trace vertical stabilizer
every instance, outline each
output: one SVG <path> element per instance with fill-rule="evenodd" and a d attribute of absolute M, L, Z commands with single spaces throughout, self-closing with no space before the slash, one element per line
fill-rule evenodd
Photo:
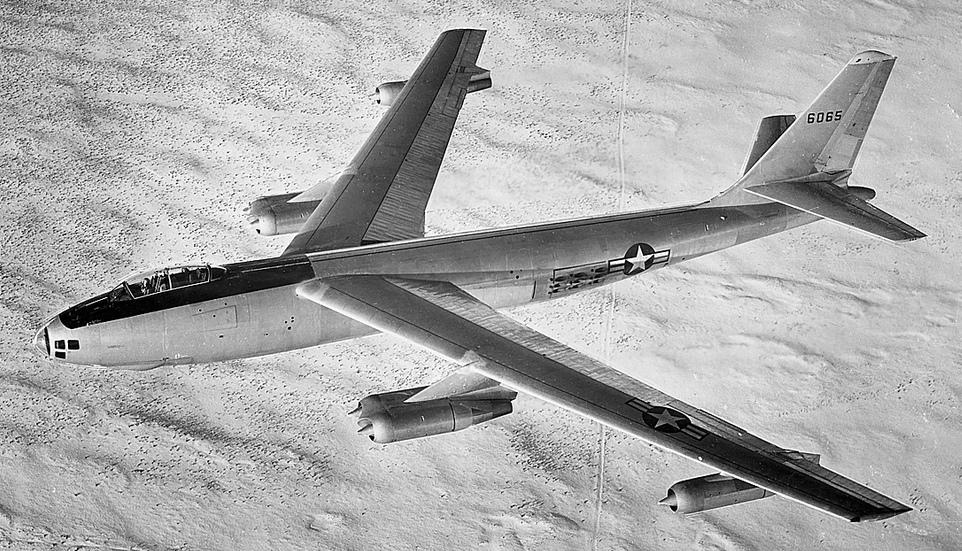
<path fill-rule="evenodd" d="M 740 205 L 773 201 L 872 235 L 895 241 L 905 241 L 925 237 L 922 232 L 867 202 L 863 197 L 875 193 L 864 188 L 849 188 L 847 182 L 895 61 L 895 57 L 876 51 L 865 51 L 854 56 L 808 108 L 793 121 L 786 116 L 768 117 L 761 122 L 742 178 L 733 186 L 707 203 L 711 206 Z"/>
<path fill-rule="evenodd" d="M 872 50 L 856 54 L 813 102 L 757 160 L 734 186 L 712 201 L 724 204 L 757 202 L 758 198 L 743 192 L 744 188 L 771 182 L 804 177 L 819 173 L 832 174 L 852 169 L 863 141 L 896 58 L 881 52 Z"/>

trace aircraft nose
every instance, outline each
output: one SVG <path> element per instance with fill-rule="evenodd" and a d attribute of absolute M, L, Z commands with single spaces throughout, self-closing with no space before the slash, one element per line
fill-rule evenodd
<path fill-rule="evenodd" d="M 34 345 L 45 357 L 53 359 L 62 360 L 66 359 L 67 350 L 71 348 L 66 329 L 62 323 L 58 314 L 47 321 L 44 325 L 38 332 L 34 340 Z M 75 340 L 71 342 L 79 342 Z"/>
<path fill-rule="evenodd" d="M 48 321 L 37 333 L 34 340 L 35 347 L 46 357 L 50 357 L 50 346 L 48 326 L 50 325 Z"/>

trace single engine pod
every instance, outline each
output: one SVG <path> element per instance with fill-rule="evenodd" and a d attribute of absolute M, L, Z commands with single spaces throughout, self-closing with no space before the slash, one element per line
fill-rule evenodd
<path fill-rule="evenodd" d="M 267 236 L 280 235 L 297 232 L 321 201 L 288 202 L 290 199 L 300 194 L 300 192 L 277 195 L 260 197 L 249 204 L 247 217 L 250 226 L 257 234 Z"/>
<path fill-rule="evenodd" d="M 774 495 L 773 493 L 736 478 L 720 474 L 714 474 L 678 482 L 670 487 L 665 498 L 658 502 L 667 506 L 673 511 L 683 513 L 693 513 L 760 499 Z"/>
<path fill-rule="evenodd" d="M 375 89 L 375 102 L 385 107 L 393 105 L 395 99 L 400 93 L 407 81 L 392 81 L 380 84 Z"/>
<path fill-rule="evenodd" d="M 490 73 L 488 70 L 482 70 L 482 72 L 474 74 L 470 77 L 466 92 L 471 93 L 491 88 L 492 84 Z"/>
<path fill-rule="evenodd" d="M 374 94 L 376 103 L 383 106 L 388 107 L 392 105 L 400 94 L 407 82 L 406 80 L 383 82 L 375 88 Z M 470 76 L 466 89 L 466 93 L 471 93 L 487 89 L 492 86 L 492 82 L 489 70 L 479 68 L 478 71 Z"/>

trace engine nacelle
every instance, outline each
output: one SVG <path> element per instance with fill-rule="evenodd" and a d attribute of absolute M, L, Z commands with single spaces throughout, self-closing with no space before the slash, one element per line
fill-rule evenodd
<path fill-rule="evenodd" d="M 416 388 L 367 396 L 361 400 L 358 407 L 353 413 L 358 413 L 359 433 L 366 435 L 374 442 L 387 443 L 458 431 L 485 422 L 512 412 L 511 401 L 517 394 L 499 388 L 496 393 L 489 392 L 479 396 L 468 395 L 410 403 L 403 402 L 426 387 Z"/>
<path fill-rule="evenodd" d="M 294 197 L 300 194 L 299 192 L 285 194 L 260 197 L 249 204 L 247 217 L 251 227 L 257 234 L 268 236 L 279 235 L 297 232 L 319 204 L 319 201 L 288 202 Z"/>
<path fill-rule="evenodd" d="M 659 501 L 660 504 L 666 505 L 673 511 L 684 513 L 692 513 L 760 499 L 774 495 L 773 493 L 736 478 L 721 474 L 714 474 L 675 483 L 670 487 L 665 498 Z M 794 462 L 810 462 L 817 465 L 820 461 L 820 455 L 792 450 L 782 449 L 775 452 L 786 460 Z"/>
<path fill-rule="evenodd" d="M 760 499 L 774 495 L 773 493 L 736 478 L 720 474 L 715 474 L 678 482 L 670 487 L 665 498 L 658 503 L 666 505 L 673 511 L 683 513 L 693 513 Z"/>
<path fill-rule="evenodd" d="M 375 88 L 376 103 L 385 106 L 389 106 L 393 104 L 395 99 L 400 93 L 407 81 L 395 81 L 382 83 Z"/>
<path fill-rule="evenodd" d="M 407 80 L 386 82 L 381 84 L 375 88 L 375 101 L 379 104 L 385 106 L 391 106 L 402 91 L 407 82 Z M 466 92 L 470 93 L 490 88 L 493 84 L 490 75 L 490 71 L 482 69 L 481 72 L 474 74 L 470 77 Z"/>

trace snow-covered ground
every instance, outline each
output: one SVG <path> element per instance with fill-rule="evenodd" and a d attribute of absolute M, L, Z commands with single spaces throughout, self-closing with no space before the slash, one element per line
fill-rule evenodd
<path fill-rule="evenodd" d="M 962 8 L 955 1 L 683 2 L 634 3 L 626 26 L 626 3 L 474 1 L 224 3 L 194 2 L 7 2 L 0 10 L 0 547 L 31 549 L 75 546 L 150 549 L 957 549 L 962 547 L 962 352 L 959 323 L 962 288 L 962 155 Z M 385 336 L 257 359 L 132 373 L 55 366 L 32 351 L 32 335 L 48 315 L 111 286 L 130 272 L 168 264 L 234 261 L 279 253 L 288 238 L 254 238 L 246 232 L 243 208 L 257 195 L 304 189 L 347 162 L 382 112 L 368 95 L 379 82 L 406 77 L 443 29 L 463 26 L 489 29 L 479 64 L 492 70 L 495 87 L 467 98 L 428 211 L 431 234 L 700 200 L 736 179 L 760 116 L 800 111 L 854 53 L 871 47 L 899 56 L 852 180 L 879 191 L 875 204 L 929 233 L 929 238 L 896 247 L 823 222 L 580 296 L 510 312 L 524 322 L 787 448 L 821 453 L 823 464 L 915 507 L 915 511 L 883 522 L 853 525 L 778 497 L 683 518 L 655 504 L 673 482 L 706 473 L 700 466 L 620 434 L 607 434 L 599 493 L 599 426 L 529 397 L 518 398 L 514 414 L 461 433 L 384 446 L 360 437 L 347 413 L 361 396 L 438 380 L 451 366 L 420 350 Z M 621 120 L 624 173 L 618 170 Z"/>

